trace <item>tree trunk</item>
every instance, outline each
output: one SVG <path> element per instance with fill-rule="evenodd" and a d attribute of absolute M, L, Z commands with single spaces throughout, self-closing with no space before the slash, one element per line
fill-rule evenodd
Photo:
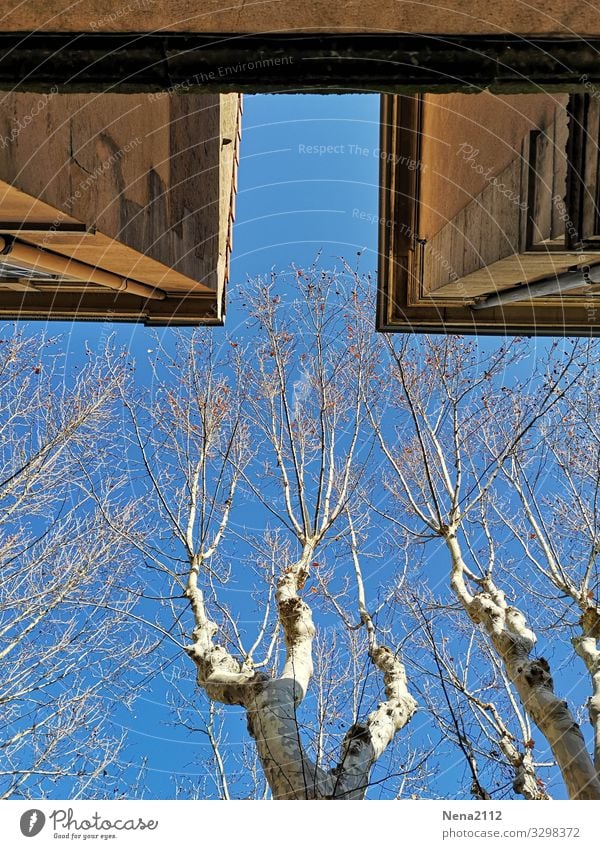
<path fill-rule="evenodd" d="M 279 579 L 276 594 L 280 620 L 284 633 L 287 657 L 281 674 L 277 679 L 254 673 L 213 642 L 218 627 L 206 616 L 203 594 L 197 587 L 198 563 L 193 564 L 187 591 L 195 618 L 194 641 L 186 650 L 196 665 L 199 684 L 211 699 L 228 704 L 237 704 L 246 707 L 249 733 L 255 740 L 260 760 L 274 799 L 362 799 L 368 787 L 371 769 L 398 732 L 409 722 L 416 709 L 416 703 L 408 691 L 404 666 L 396 655 L 385 646 L 373 646 L 370 652 L 371 661 L 383 675 L 386 698 L 369 716 L 364 724 L 355 724 L 348 731 L 342 744 L 340 765 L 327 772 L 316 765 L 306 754 L 302 745 L 297 710 L 307 691 L 313 671 L 312 647 L 315 631 L 310 607 L 298 595 L 307 578 L 312 549 L 307 547 L 301 559 L 287 568 Z"/>
<path fill-rule="evenodd" d="M 600 781 L 586 748 L 582 733 L 566 702 L 555 696 L 549 663 L 543 658 L 529 658 L 537 637 L 527 626 L 524 615 L 516 607 L 507 606 L 503 592 L 496 587 L 490 579 L 483 581 L 483 589 L 474 596 L 468 591 L 464 579 L 465 568 L 456 534 L 451 532 L 445 537 L 452 559 L 451 587 L 473 622 L 483 625 L 503 662 L 509 678 L 516 688 L 524 708 L 548 741 L 561 772 L 571 799 L 600 799 Z"/>
<path fill-rule="evenodd" d="M 600 778 L 600 651 L 598 647 L 598 638 L 600 638 L 600 616 L 597 609 L 591 607 L 581 616 L 581 624 L 584 635 L 573 639 L 573 645 L 577 653 L 583 660 L 590 674 L 592 682 L 592 694 L 588 701 L 588 708 L 590 721 L 594 731 L 594 761 L 597 774 Z"/>
<path fill-rule="evenodd" d="M 275 799 L 363 799 L 368 788 L 371 770 L 395 736 L 410 720 L 416 709 L 416 702 L 408 692 L 404 666 L 387 647 L 379 646 L 372 651 L 373 662 L 383 674 L 387 699 L 370 714 L 365 722 L 353 725 L 346 734 L 341 747 L 340 764 L 329 772 L 318 767 L 306 756 L 301 742 L 295 702 L 296 689 L 292 680 L 281 678 L 265 682 L 263 686 L 256 686 L 247 704 L 249 730 L 256 742 L 259 757 Z"/>

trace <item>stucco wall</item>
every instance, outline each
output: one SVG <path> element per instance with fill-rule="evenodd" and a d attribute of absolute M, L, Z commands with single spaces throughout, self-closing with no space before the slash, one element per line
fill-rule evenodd
<path fill-rule="evenodd" d="M 516 156 L 520 156 L 522 141 L 527 132 L 536 128 L 543 129 L 553 123 L 557 107 L 566 105 L 567 95 L 518 95 L 500 96 L 483 93 L 475 95 L 452 94 L 448 95 L 426 95 L 424 104 L 423 119 L 420 224 L 420 235 L 429 239 L 486 187 L 488 181 L 479 171 L 479 166 L 492 177 L 503 171 Z"/>
<path fill-rule="evenodd" d="M 131 95 L 55 94 L 51 96 L 17 92 L 4 95 L 0 118 L 0 179 L 125 245 L 216 291 L 222 285 L 233 173 L 231 165 L 235 145 L 222 145 L 223 128 L 234 121 L 239 103 L 237 95 L 160 93 Z M 52 231 L 44 245 L 59 251 L 68 238 Z M 84 252 L 95 237 L 78 237 L 71 253 Z M 105 261 L 103 256 L 95 255 L 95 261 Z"/>
<path fill-rule="evenodd" d="M 169 0 L 95 0 L 26 0 L 19 4 L 11 2 L 4 13 L 0 31 L 83 31 L 116 32 L 167 30 L 185 32 L 268 32 L 287 31 L 444 33 L 448 34 L 473 33 L 554 34 L 571 35 L 575 34 L 600 35 L 600 16 L 594 5 L 567 0 L 494 0 L 440 0 L 436 3 L 414 2 L 399 0 L 347 0 L 343 2 L 328 0 L 231 0 Z"/>

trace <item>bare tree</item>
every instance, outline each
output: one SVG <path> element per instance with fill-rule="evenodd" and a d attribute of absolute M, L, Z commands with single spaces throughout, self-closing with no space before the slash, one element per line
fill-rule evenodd
<path fill-rule="evenodd" d="M 246 320 L 228 336 L 215 330 L 164 332 L 151 348 L 150 368 L 134 391 L 112 359 L 94 360 L 69 392 L 51 378 L 61 405 L 25 423 L 8 412 L 7 423 L 33 440 L 22 458 L 16 446 L 6 455 L 7 517 L 28 517 L 17 568 L 11 573 L 11 539 L 0 549 L 7 563 L 6 599 L 19 614 L 4 621 L 19 636 L 32 693 L 51 670 L 44 710 L 60 744 L 56 755 L 46 739 L 38 752 L 22 740 L 42 740 L 15 695 L 12 711 L 26 733 L 12 740 L 15 775 L 26 774 L 23 793 L 42 786 L 45 763 L 64 770 L 82 793 L 109 793 L 111 769 L 99 755 L 82 765 L 76 743 L 86 733 L 114 758 L 115 745 L 99 713 L 108 692 L 102 672 L 110 666 L 123 699 L 139 670 L 162 679 L 172 723 L 199 746 L 189 774 L 175 777 L 176 797 L 311 799 L 362 799 L 372 795 L 547 799 L 554 795 L 598 799 L 597 532 L 598 436 L 593 344 L 549 343 L 532 369 L 530 344 L 377 336 L 371 326 L 370 284 L 349 268 L 327 273 L 316 266 L 248 284 L 241 295 Z M 575 651 L 583 658 L 592 692 L 588 710 L 596 740 L 594 765 L 578 721 L 585 694 L 561 668 Z M 80 712 L 64 708 L 56 688 L 69 679 L 69 694 L 85 694 Z M 55 648 L 36 668 L 34 634 L 40 610 L 43 648 Z M 75 662 L 80 650 L 99 661 L 96 675 Z M 114 438 L 115 401 L 123 414 L 118 452 Z M 138 784 L 151 771 L 146 756 L 136 768 Z M 19 793 L 19 777 L 10 779 L 9 794 Z M 544 643 L 543 656 L 534 655 L 536 640 Z M 46 593 L 33 591 L 43 577 Z"/>
<path fill-rule="evenodd" d="M 94 502 L 84 494 L 88 481 L 98 476 L 100 464 L 107 463 L 115 400 L 119 397 L 124 374 L 123 363 L 106 352 L 97 357 L 88 351 L 88 362 L 75 373 L 67 373 L 56 340 L 24 336 L 4 327 L 0 347 L 0 677 L 1 728 L 0 743 L 0 791 L 3 797 L 37 797 L 63 791 L 75 796 L 110 792 L 111 783 L 122 770 L 119 760 L 123 735 L 109 721 L 116 705 L 134 694 L 126 683 L 131 656 L 143 657 L 143 642 L 125 619 L 131 597 L 119 590 L 127 563 L 121 535 L 110 533 Z M 104 495 L 104 513 L 112 511 L 109 492 Z M 118 520 L 125 524 L 132 518 L 125 514 Z"/>
<path fill-rule="evenodd" d="M 540 578 L 545 591 L 554 590 L 552 604 L 565 610 L 565 623 L 557 622 L 556 629 L 572 634 L 572 644 L 589 673 L 592 693 L 588 701 L 589 718 L 594 732 L 594 759 L 596 771 L 600 776 L 600 650 L 598 644 L 600 638 L 599 571 L 600 545 L 599 501 L 600 483 L 600 423 L 597 399 L 599 387 L 597 369 L 589 367 L 577 395 L 562 406 L 536 430 L 527 446 L 517 445 L 502 471 L 517 499 L 518 510 L 504 511 L 501 518 L 521 548 L 523 556 Z"/>
<path fill-rule="evenodd" d="M 292 275 L 300 296 L 290 309 L 274 282 L 259 282 L 247 296 L 251 318 L 250 342 L 243 352 L 236 342 L 226 342 L 219 352 L 212 335 L 197 333 L 184 356 L 161 351 L 154 371 L 155 405 L 143 408 L 129 403 L 139 456 L 170 543 L 159 554 L 146 553 L 188 601 L 193 623 L 192 642 L 184 648 L 196 666 L 197 683 L 212 702 L 243 707 L 262 768 L 274 798 L 362 798 L 368 788 L 372 767 L 413 715 L 416 705 L 408 691 L 404 667 L 396 651 L 380 640 L 366 600 L 352 515 L 357 485 L 370 461 L 373 444 L 363 399 L 376 367 L 371 344 L 370 316 L 365 313 L 362 295 L 355 287 L 342 294 L 342 279 L 313 269 Z M 338 556 L 341 545 L 354 560 L 352 598 L 344 599 L 343 619 L 366 631 L 367 641 L 354 647 L 364 653 L 384 681 L 384 699 L 364 720 L 354 716 L 341 741 L 335 765 L 329 768 L 322 738 L 303 740 L 301 707 L 313 679 L 316 629 L 309 595 L 319 596 L 319 586 L 308 588 L 310 577 L 326 570 L 321 558 Z M 251 590 L 264 608 L 253 634 L 245 634 L 227 600 L 236 571 L 222 548 L 226 535 L 243 543 L 236 572 L 245 570 L 263 581 L 263 590 Z M 232 502 L 240 492 L 242 507 L 251 499 L 268 531 L 254 536 L 232 520 Z"/>
<path fill-rule="evenodd" d="M 514 794 L 539 801 L 561 791 L 552 772 L 557 763 L 571 798 L 597 798 L 598 777 L 572 709 L 555 691 L 548 658 L 532 653 L 539 633 L 565 651 L 541 582 L 523 574 L 523 547 L 532 555 L 533 517 L 540 508 L 523 504 L 537 486 L 525 464 L 551 454 L 556 473 L 576 467 L 560 456 L 557 423 L 578 412 L 593 349 L 585 345 L 551 344 L 532 372 L 526 360 L 532 348 L 518 339 L 498 347 L 453 339 L 394 340 L 373 335 L 367 283 L 351 270 L 327 273 L 315 268 L 252 284 L 242 295 L 248 318 L 244 333 L 217 339 L 210 333 L 186 334 L 157 346 L 152 379 L 153 399 L 126 397 L 149 522 L 157 521 L 152 535 L 133 539 L 155 579 L 153 597 L 161 602 L 154 623 L 171 645 L 194 662 L 200 704 L 180 673 L 174 706 L 183 726 L 205 736 L 212 793 L 281 798 L 364 798 L 367 789 L 396 776 L 398 792 L 434 796 L 446 769 L 435 752 L 450 751 L 465 765 L 465 793 L 483 799 Z M 590 619 L 595 521 L 586 511 L 588 558 L 577 585 L 551 584 L 560 569 L 531 562 L 540 578 L 580 605 L 580 613 Z M 227 727 L 228 707 L 244 714 L 254 747 L 231 759 Z M 385 757 L 416 711 L 417 698 L 423 710 L 416 739 L 401 735 L 402 756 Z M 582 632 L 575 646 L 586 655 L 593 683 L 596 668 L 589 633 Z M 432 588 L 420 572 L 433 559 L 444 563 Z M 594 438 L 587 414 L 588 442 Z"/>
<path fill-rule="evenodd" d="M 427 707 L 446 740 L 451 742 L 464 759 L 466 777 L 471 794 L 476 798 L 488 799 L 506 795 L 509 790 L 528 800 L 550 799 L 541 771 L 553 767 L 553 763 L 541 762 L 533 755 L 531 721 L 513 695 L 503 665 L 480 632 L 471 628 L 469 622 L 457 617 L 451 607 L 442 604 L 431 594 L 420 600 L 412 589 L 404 604 L 414 611 L 415 629 L 411 642 L 412 653 L 422 647 L 415 670 L 410 663 L 411 678 L 421 704 Z"/>
<path fill-rule="evenodd" d="M 456 600 L 474 626 L 484 631 L 524 709 L 547 740 L 571 798 L 600 799 L 600 780 L 587 750 L 581 731 L 567 702 L 556 694 L 547 658 L 531 656 L 537 637 L 525 617 L 539 617 L 539 597 L 532 593 L 520 561 L 507 557 L 511 542 L 502 531 L 507 525 L 501 477 L 508 476 L 521 498 L 524 519 L 531 525 L 535 510 L 524 497 L 528 486 L 519 475 L 519 455 L 531 456 L 531 444 L 546 441 L 549 421 L 577 399 L 591 369 L 589 346 L 555 343 L 533 377 L 527 368 L 524 378 L 507 387 L 505 377 L 518 375 L 518 360 L 525 352 L 519 340 L 491 350 L 451 338 L 418 342 L 385 338 L 384 346 L 389 358 L 389 380 L 394 384 L 394 401 L 384 410 L 370 415 L 389 468 L 388 488 L 398 508 L 390 517 L 415 539 L 442 541 L 447 554 L 449 585 Z M 585 583 L 593 547 L 587 533 L 588 553 L 580 584 L 570 583 L 571 597 L 584 598 L 585 611 L 596 609 Z M 559 580 L 561 569 L 548 560 L 541 572 L 555 586 L 565 590 Z M 564 472 L 570 468 L 554 442 L 539 457 L 553 450 L 556 463 Z M 577 644 L 579 652 L 586 652 L 588 634 Z M 543 547 L 543 533 L 533 530 L 536 540 Z M 440 647 L 434 647 L 437 661 L 444 657 Z M 507 589 L 516 601 L 507 602 Z M 570 526 L 562 519 L 563 534 Z M 501 570 L 502 584 L 495 576 Z"/>

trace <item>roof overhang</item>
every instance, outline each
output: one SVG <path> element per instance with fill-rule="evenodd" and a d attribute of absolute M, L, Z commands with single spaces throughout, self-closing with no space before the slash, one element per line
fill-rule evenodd
<path fill-rule="evenodd" d="M 535 92 L 541 89 L 583 90 L 582 77 L 594 84 L 600 84 L 600 25 L 582 17 L 581 38 L 571 20 L 571 29 L 559 25 L 542 35 L 540 19 L 528 31 L 525 24 L 513 29 L 503 21 L 501 34 L 483 32 L 471 15 L 461 23 L 465 31 L 420 33 L 422 9 L 419 4 L 419 18 L 411 23 L 414 28 L 395 32 L 391 25 L 361 32 L 340 32 L 341 26 L 316 34 L 307 27 L 263 33 L 204 31 L 173 32 L 162 26 L 158 31 L 47 31 L 41 31 L 37 17 L 32 31 L 0 32 L 0 90 L 50 91 L 56 85 L 62 93 L 75 92 L 133 93 L 167 91 L 187 93 L 205 92 L 379 92 L 414 93 L 429 91 L 474 91 Z M 446 9 L 446 21 L 452 20 Z"/>
<path fill-rule="evenodd" d="M 433 288 L 428 275 L 431 269 L 431 251 L 437 252 L 437 259 L 449 269 L 461 266 L 464 254 L 474 246 L 462 233 L 468 222 L 468 215 L 447 222 L 451 240 L 434 242 L 423 238 L 421 201 L 423 174 L 429 174 L 422 152 L 424 99 L 419 96 L 383 95 L 381 103 L 379 241 L 377 330 L 384 331 L 535 335 L 600 335 L 600 285 L 594 282 L 600 268 L 600 245 L 592 242 L 577 250 L 553 242 L 517 249 L 526 242 L 530 223 L 532 200 L 518 215 L 515 227 L 514 247 L 496 262 L 481 261 L 479 271 L 469 275 L 453 274 L 450 285 Z M 501 230 L 505 221 L 495 222 L 493 200 L 486 209 L 483 193 L 471 202 L 471 234 L 483 231 L 488 223 L 488 238 L 494 229 Z M 515 156 L 516 170 L 522 172 L 521 180 L 528 183 L 530 163 L 524 156 Z M 567 280 L 570 272 L 580 281 L 580 288 L 569 286 L 560 292 L 560 282 Z M 514 295 L 520 285 L 521 297 L 502 297 L 502 289 Z"/>

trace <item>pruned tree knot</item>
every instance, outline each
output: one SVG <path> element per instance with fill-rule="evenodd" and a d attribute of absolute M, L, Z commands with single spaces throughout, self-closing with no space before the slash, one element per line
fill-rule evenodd
<path fill-rule="evenodd" d="M 304 610 L 308 610 L 308 606 L 298 597 L 293 596 L 282 600 L 279 605 L 280 615 L 287 617 L 296 617 L 302 614 Z"/>
<path fill-rule="evenodd" d="M 297 579 L 296 581 L 298 590 L 303 589 L 309 576 L 309 570 L 303 567 L 298 570 L 297 575 Z"/>
<path fill-rule="evenodd" d="M 284 570 L 280 582 L 280 589 L 291 584 L 296 591 L 303 589 L 309 576 L 309 569 L 297 563 L 287 566 Z"/>
<path fill-rule="evenodd" d="M 481 610 L 485 611 L 490 613 L 498 609 L 490 593 L 484 590 L 476 595 L 473 601 L 477 601 Z"/>
<path fill-rule="evenodd" d="M 533 660 L 525 667 L 522 668 L 524 677 L 529 686 L 542 686 L 552 690 L 553 688 L 553 680 L 550 674 L 550 666 L 545 658 L 541 657 Z"/>
<path fill-rule="evenodd" d="M 596 639 L 600 639 L 600 613 L 596 605 L 587 608 L 582 615 L 580 619 L 580 623 L 583 631 L 586 636 Z"/>
<path fill-rule="evenodd" d="M 196 642 L 209 641 L 214 637 L 218 630 L 218 627 L 216 623 L 210 620 L 206 620 L 204 624 L 195 627 L 192 633 L 192 639 Z"/>
<path fill-rule="evenodd" d="M 344 757 L 349 754 L 354 755 L 358 754 L 362 746 L 368 744 L 371 738 L 370 732 L 367 725 L 360 723 L 355 723 L 347 731 L 342 744 L 342 753 Z M 341 764 L 338 769 L 342 768 Z"/>
<path fill-rule="evenodd" d="M 395 654 L 385 645 L 380 646 L 376 646 L 370 650 L 369 654 L 372 661 L 377 667 L 384 671 L 384 668 L 392 668 L 396 662 Z"/>
<path fill-rule="evenodd" d="M 315 633 L 315 629 L 312 619 L 310 608 L 303 600 L 295 596 L 280 601 L 279 606 L 279 614 L 282 625 L 285 631 L 294 631 L 298 634 L 312 637 Z"/>
<path fill-rule="evenodd" d="M 504 617 L 502 609 L 497 605 L 489 593 L 484 591 L 475 595 L 469 608 L 469 613 L 470 617 L 475 624 L 483 624 L 497 631 L 504 623 Z"/>
<path fill-rule="evenodd" d="M 354 723 L 348 730 L 345 736 L 345 740 L 348 741 L 354 739 L 362 739 L 366 740 L 369 736 L 368 727 L 363 723 Z"/>

